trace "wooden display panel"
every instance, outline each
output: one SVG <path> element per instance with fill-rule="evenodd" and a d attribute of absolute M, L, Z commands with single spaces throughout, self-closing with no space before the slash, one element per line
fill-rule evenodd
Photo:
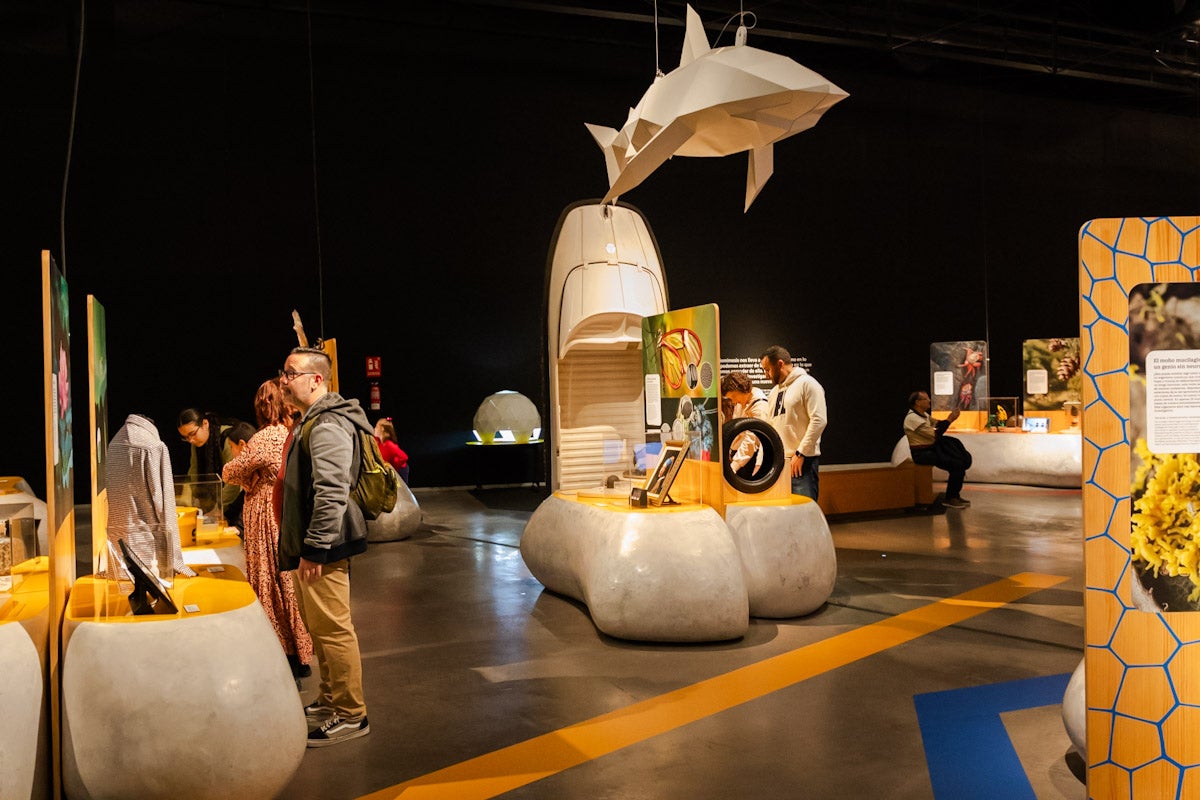
<path fill-rule="evenodd" d="M 61 625 L 70 589 L 75 579 L 74 516 L 74 483 L 70 368 L 69 305 L 66 281 L 48 251 L 42 251 L 43 303 L 44 385 L 47 481 L 46 485 L 49 557 L 49 616 L 48 691 L 51 703 L 53 774 L 53 793 L 56 798 L 62 795 L 61 772 L 60 687 Z"/>
<path fill-rule="evenodd" d="M 106 531 L 108 508 L 108 500 L 106 486 L 106 454 L 109 435 L 107 412 L 107 372 L 106 315 L 103 307 L 93 295 L 87 295 L 88 330 L 89 406 L 91 449 L 91 562 L 94 575 L 99 571 L 100 555 L 107 541 Z"/>
<path fill-rule="evenodd" d="M 1130 538 L 1131 446 L 1128 437 L 1130 391 L 1129 292 L 1139 284 L 1151 282 L 1195 282 L 1200 258 L 1200 217 L 1095 219 L 1082 226 L 1079 239 L 1081 346 L 1083 370 L 1083 512 L 1086 586 L 1085 604 L 1088 795 L 1096 800 L 1115 798 L 1200 798 L 1200 738 L 1194 734 L 1200 718 L 1200 612 L 1153 613 L 1137 610 L 1132 600 Z"/>

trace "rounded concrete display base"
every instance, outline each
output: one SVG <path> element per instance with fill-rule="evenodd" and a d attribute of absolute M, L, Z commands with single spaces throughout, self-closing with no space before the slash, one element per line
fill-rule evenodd
<path fill-rule="evenodd" d="M 828 524 L 818 504 L 807 497 L 792 494 L 789 500 L 752 501 L 727 504 L 725 512 L 726 522 L 738 551 L 748 597 L 750 616 L 766 618 L 785 618 L 808 614 L 820 608 L 832 594 L 837 575 L 836 552 Z"/>
<path fill-rule="evenodd" d="M 401 481 L 398 492 L 396 505 L 393 510 L 382 515 L 378 518 L 367 522 L 367 538 L 369 542 L 396 541 L 411 537 L 421 525 L 422 513 L 416 499 L 408 485 Z"/>
<path fill-rule="evenodd" d="M 1077 754 L 1086 759 L 1086 705 L 1085 660 L 1081 659 L 1068 682 L 1063 699 L 1061 712 L 1064 724 L 1073 748 Z"/>
<path fill-rule="evenodd" d="M 533 575 L 549 589 L 586 603 L 597 629 L 616 638 L 649 641 L 718 641 L 740 637 L 748 630 L 749 614 L 746 590 L 737 551 L 725 523 L 712 507 L 697 505 L 666 508 L 634 509 L 616 502 L 598 505 L 554 495 L 541 502 L 526 525 L 521 542 L 521 555 Z"/>
<path fill-rule="evenodd" d="M 47 746 L 49 718 L 44 687 L 42 654 L 46 646 L 46 607 L 43 603 L 39 619 L 0 622 L 0 706 L 4 711 L 4 735 L 0 737 L 0 798 L 28 798 L 49 796 L 46 777 L 49 773 Z"/>
<path fill-rule="evenodd" d="M 193 616 L 139 617 L 65 622 L 62 693 L 63 786 L 69 798 L 179 798 L 276 797 L 298 768 L 306 747 L 307 729 L 300 697 L 275 633 L 256 599 L 230 611 Z"/>

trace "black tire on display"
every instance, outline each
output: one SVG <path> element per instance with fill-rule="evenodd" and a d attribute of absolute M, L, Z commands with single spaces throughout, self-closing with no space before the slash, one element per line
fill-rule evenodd
<path fill-rule="evenodd" d="M 734 489 L 747 494 L 760 493 L 772 487 L 778 479 L 787 461 L 782 442 L 776 430 L 766 421 L 756 418 L 737 418 L 725 423 L 722 429 L 722 440 L 725 452 L 722 462 L 724 478 Z M 741 433 L 749 433 L 757 439 L 763 455 L 762 465 L 755 471 L 756 458 L 737 471 L 732 470 L 729 447 Z"/>

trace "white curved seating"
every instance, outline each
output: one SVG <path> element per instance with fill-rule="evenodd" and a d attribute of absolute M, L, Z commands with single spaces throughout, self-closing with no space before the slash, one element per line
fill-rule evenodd
<path fill-rule="evenodd" d="M 973 458 L 973 464 L 966 474 L 965 480 L 969 483 L 997 483 L 1072 488 L 1080 488 L 1082 480 L 1082 438 L 1080 434 L 1062 433 L 994 433 L 951 430 L 950 434 L 960 439 Z M 906 438 L 902 436 L 894 447 L 890 463 L 897 465 L 910 458 L 910 449 Z M 944 481 L 948 477 L 946 471 L 933 467 L 935 480 Z"/>
<path fill-rule="evenodd" d="M 737 551 L 724 520 L 709 506 L 691 505 L 675 509 L 634 509 L 620 506 L 602 507 L 554 495 L 541 502 L 525 527 L 520 551 L 531 573 L 549 589 L 586 603 L 597 629 L 618 638 L 652 641 L 717 641 L 741 637 L 748 628 L 748 600 Z"/>
<path fill-rule="evenodd" d="M 805 497 L 792 495 L 790 501 L 732 503 L 726 506 L 726 521 L 738 551 L 747 590 L 750 616 L 779 619 L 812 613 L 827 601 L 833 590 L 837 575 L 836 552 L 827 522 L 817 503 Z"/>

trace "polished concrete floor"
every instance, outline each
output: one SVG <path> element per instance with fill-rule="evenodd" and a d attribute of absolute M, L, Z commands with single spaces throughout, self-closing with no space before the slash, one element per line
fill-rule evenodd
<path fill-rule="evenodd" d="M 1060 717 L 1061 688 L 1083 655 L 1081 502 L 1079 491 L 971 484 L 964 493 L 974 505 L 942 514 L 830 520 L 838 558 L 838 581 L 828 604 L 809 616 L 786 620 L 752 620 L 748 633 L 737 641 L 687 645 L 626 642 L 598 633 L 582 604 L 544 590 L 526 569 L 518 550 L 524 523 L 543 496 L 532 488 L 417 491 L 423 526 L 410 540 L 375 544 L 352 565 L 353 613 L 362 649 L 371 735 L 309 752 L 283 797 L 336 799 L 399 797 L 406 781 L 422 785 L 407 796 L 447 798 L 815 798 L 1083 798 L 1086 793 Z M 909 618 L 897 616 L 1020 573 L 1056 576 L 1050 587 L 943 628 L 890 640 Z M 754 676 L 792 652 L 794 680 L 702 710 L 700 699 L 722 691 Z M 612 744 L 562 729 L 591 721 L 606 732 L 629 710 L 663 712 L 668 723 L 652 731 L 627 730 Z M 875 646 L 864 655 L 849 644 L 856 632 Z M 315 677 L 303 682 L 303 700 L 316 695 Z"/>

